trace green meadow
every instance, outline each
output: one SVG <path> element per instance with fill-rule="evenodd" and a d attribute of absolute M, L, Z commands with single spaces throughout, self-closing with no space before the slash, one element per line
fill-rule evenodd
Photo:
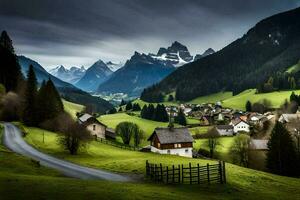
<path fill-rule="evenodd" d="M 224 185 L 217 184 L 205 185 L 158 185 L 142 180 L 140 182 L 126 183 L 117 183 L 106 181 L 85 181 L 63 177 L 57 173 L 42 167 L 38 168 L 32 164 L 29 160 L 13 153 L 5 154 L 0 151 L 0 155 L 6 158 L 1 160 L 0 170 L 9 172 L 0 174 L 0 194 L 3 199 L 18 199 L 22 198 L 39 199 L 133 199 L 151 199 L 155 198 L 164 199 L 270 199 L 300 199 L 300 193 L 299 188 L 300 179 L 284 177 L 245 168 L 230 164 L 226 164 L 228 183 Z M 174 156 L 146 153 L 124 150 L 97 142 L 92 142 L 86 150 L 75 156 L 69 155 L 56 144 L 57 134 L 45 131 L 45 143 L 42 142 L 42 130 L 34 128 L 26 128 L 29 133 L 25 139 L 32 145 L 40 150 L 70 161 L 91 167 L 104 169 L 121 173 L 132 174 L 139 174 L 143 177 L 145 161 L 161 163 L 168 165 L 175 164 L 187 164 L 190 162 L 204 164 L 215 161 L 199 159 L 193 159 Z M 6 165 L 2 165 L 5 159 Z"/>

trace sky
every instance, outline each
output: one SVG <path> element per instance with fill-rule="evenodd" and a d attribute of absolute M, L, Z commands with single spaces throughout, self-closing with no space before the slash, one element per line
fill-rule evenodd
<path fill-rule="evenodd" d="M 6 30 L 12 38 L 16 52 L 21 55 L 34 59 L 47 69 L 62 65 L 68 68 L 72 66 L 83 66 L 88 67 L 98 60 L 118 62 L 124 62 L 132 56 L 135 51 L 146 53 L 156 53 L 160 47 L 169 47 L 173 41 L 178 41 L 187 46 L 192 55 L 202 52 L 209 48 L 219 50 L 243 35 L 260 20 L 271 15 L 300 6 L 300 0 L 195 0 L 64 0 L 0 0 L 0 30 Z"/>

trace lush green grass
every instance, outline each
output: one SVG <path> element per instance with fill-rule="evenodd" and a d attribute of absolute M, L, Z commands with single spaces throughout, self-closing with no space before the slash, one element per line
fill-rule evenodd
<path fill-rule="evenodd" d="M 287 71 L 285 72 L 292 73 L 298 73 L 296 72 L 300 71 L 300 62 L 296 64 L 287 69 Z"/>
<path fill-rule="evenodd" d="M 213 127 L 210 126 L 201 126 L 197 127 L 191 128 L 190 129 L 189 128 L 190 132 L 192 135 L 199 134 L 207 133 L 207 131 L 211 128 Z"/>
<path fill-rule="evenodd" d="M 218 139 L 218 144 L 215 151 L 216 157 L 220 158 L 220 159 L 228 162 L 232 162 L 232 158 L 230 154 L 230 149 L 233 143 L 234 139 L 234 137 L 222 137 Z M 202 148 L 201 149 L 209 150 L 208 143 L 208 139 L 197 139 L 194 144 L 194 148 L 198 150 L 198 149 Z"/>
<path fill-rule="evenodd" d="M 142 145 L 145 145 L 149 143 L 145 141 L 148 139 L 148 138 L 153 132 L 156 127 L 167 127 L 168 125 L 168 123 L 152 121 L 152 120 L 143 119 L 139 117 L 135 116 L 132 116 L 125 113 L 116 113 L 118 114 L 103 115 L 98 118 L 99 122 L 100 121 L 109 127 L 115 129 L 116 127 L 119 123 L 127 121 L 128 122 L 136 123 L 144 132 L 145 133 Z"/>
<path fill-rule="evenodd" d="M 209 95 L 196 98 L 189 102 L 188 103 L 194 104 L 211 103 L 215 103 L 219 101 L 221 101 L 222 103 L 222 101 L 232 97 L 232 92 L 220 92 L 218 93 L 217 93 Z"/>
<path fill-rule="evenodd" d="M 147 105 L 151 104 L 140 99 L 137 99 L 133 101 L 133 103 L 137 103 L 139 104 L 141 108 L 145 105 Z M 170 102 L 166 101 L 159 104 L 164 104 L 166 106 L 177 106 L 181 104 L 178 102 Z M 150 103 L 153 104 L 155 106 L 158 104 L 156 103 Z"/>
<path fill-rule="evenodd" d="M 300 193 L 299 187 L 300 179 L 283 177 L 240 167 L 230 164 L 226 165 L 228 181 L 227 185 L 193 186 L 172 186 L 137 183 L 116 183 L 97 181 L 88 181 L 84 182 L 78 181 L 71 182 L 66 180 L 55 182 L 47 180 L 40 180 L 35 182 L 20 180 L 8 184 L 11 185 L 15 184 L 21 185 L 28 190 L 30 184 L 38 185 L 31 190 L 40 194 L 47 193 L 41 191 L 50 191 L 55 190 L 59 195 L 64 189 L 65 194 L 72 193 L 71 197 L 75 197 L 75 199 L 86 198 L 94 198 L 98 195 L 104 193 L 101 197 L 107 198 L 109 194 L 111 198 L 116 199 L 120 198 L 127 199 L 151 199 L 155 198 L 166 199 L 263 199 L 300 199 Z M 152 162 L 161 162 L 165 164 L 198 163 L 204 164 L 212 161 L 184 158 L 175 156 L 161 155 L 123 150 L 96 142 L 92 142 L 86 151 L 76 156 L 70 156 L 60 149 L 54 141 L 56 137 L 54 133 L 47 132 L 46 135 L 46 145 L 41 142 L 41 130 L 33 128 L 34 129 L 28 129 L 30 133 L 26 139 L 34 146 L 42 150 L 47 152 L 74 162 L 80 163 L 84 165 L 101 168 L 117 172 L 136 173 L 140 174 L 144 172 L 145 161 L 148 160 Z M 83 197 L 83 191 L 87 196 Z M 64 195 L 58 197 L 66 196 Z"/>
<path fill-rule="evenodd" d="M 79 104 L 74 104 L 76 103 L 69 102 L 65 100 L 63 100 L 64 108 L 66 112 L 70 114 L 73 118 L 76 118 L 76 114 L 77 112 L 81 112 L 84 108 L 84 106 Z"/>
<path fill-rule="evenodd" d="M 292 91 L 287 91 L 273 92 L 269 93 L 255 94 L 256 90 L 254 89 L 249 89 L 237 95 L 223 101 L 223 106 L 238 109 L 245 110 L 245 105 L 248 99 L 251 103 L 253 103 L 258 102 L 264 99 L 266 99 L 270 101 L 273 108 L 277 108 L 284 103 L 285 100 L 290 98 Z M 298 90 L 294 92 L 297 94 L 300 94 L 300 90 Z"/>

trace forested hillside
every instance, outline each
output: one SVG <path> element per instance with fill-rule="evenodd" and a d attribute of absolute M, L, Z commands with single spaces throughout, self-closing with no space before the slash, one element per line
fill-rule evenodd
<path fill-rule="evenodd" d="M 142 93 L 141 98 L 146 101 L 153 102 L 161 100 L 161 96 L 176 91 L 177 100 L 187 101 L 197 97 L 221 91 L 232 91 L 236 94 L 248 88 L 255 88 L 259 84 L 266 81 L 268 77 L 278 72 L 285 72 L 286 68 L 295 64 L 299 61 L 300 55 L 300 7 L 293 10 L 279 14 L 273 16 L 263 20 L 245 34 L 242 38 L 238 39 L 218 52 L 192 63 L 183 66 L 169 75 L 158 84 L 147 89 Z"/>

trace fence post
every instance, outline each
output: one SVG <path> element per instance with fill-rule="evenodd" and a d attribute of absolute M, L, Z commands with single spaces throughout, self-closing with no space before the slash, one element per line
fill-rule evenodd
<path fill-rule="evenodd" d="M 209 184 L 210 182 L 210 175 L 209 168 L 209 164 L 207 162 L 207 178 Z"/>
<path fill-rule="evenodd" d="M 220 178 L 219 179 L 221 184 L 223 184 L 223 179 L 222 166 L 221 161 L 219 161 L 219 165 L 218 170 L 219 176 Z"/>
<path fill-rule="evenodd" d="M 200 173 L 199 162 L 197 165 L 197 172 L 198 180 L 198 184 L 200 184 Z"/>
<path fill-rule="evenodd" d="M 168 166 L 166 168 L 167 175 L 166 173 L 166 183 L 168 184 L 169 175 Z"/>
<path fill-rule="evenodd" d="M 192 184 L 192 174 L 191 163 L 189 163 L 190 177 L 190 184 Z"/>
<path fill-rule="evenodd" d="M 225 161 L 221 162 L 224 164 L 222 166 L 223 168 L 222 172 L 223 170 L 223 183 L 226 183 L 226 174 L 225 165 Z"/>
<path fill-rule="evenodd" d="M 182 183 L 184 183 L 184 172 L 183 163 L 181 166 L 182 179 Z"/>
<path fill-rule="evenodd" d="M 181 178 L 180 180 L 181 176 L 180 169 L 180 165 L 178 165 L 178 183 L 180 183 L 180 182 Z"/>
<path fill-rule="evenodd" d="M 155 163 L 154 170 L 154 177 L 155 183 L 157 180 L 156 176 L 157 172 L 157 165 Z"/>
<path fill-rule="evenodd" d="M 163 182 L 163 173 L 162 164 L 160 162 L 160 168 L 161 178 L 161 182 Z"/>
<path fill-rule="evenodd" d="M 172 181 L 173 185 L 175 181 L 175 176 L 174 165 L 172 165 Z"/>

